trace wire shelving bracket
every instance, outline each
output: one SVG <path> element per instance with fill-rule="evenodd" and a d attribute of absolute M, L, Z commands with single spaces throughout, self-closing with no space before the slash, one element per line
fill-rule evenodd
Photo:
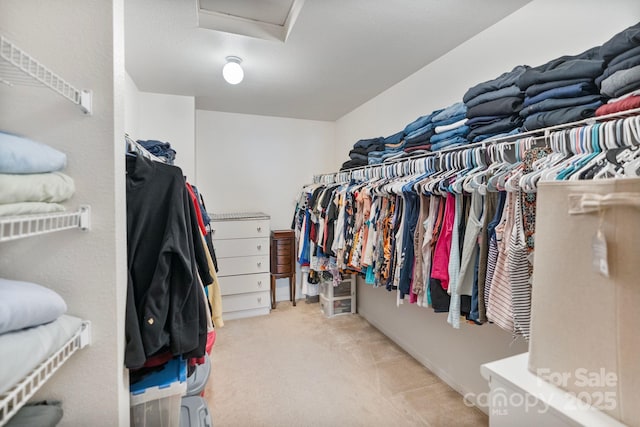
<path fill-rule="evenodd" d="M 92 114 L 92 92 L 88 90 L 81 90 L 76 88 L 4 37 L 0 36 L 0 76 L 0 82 L 12 86 L 15 84 L 20 85 L 44 85 L 73 103 L 79 106 L 82 111 L 86 114 Z"/>
<path fill-rule="evenodd" d="M 74 212 L 66 212 L 36 215 L 30 215 L 16 216 L 0 218 L 0 242 L 13 240 L 70 229 L 78 228 L 87 232 L 90 228 L 90 206 L 86 205 L 80 207 L 78 211 Z"/>

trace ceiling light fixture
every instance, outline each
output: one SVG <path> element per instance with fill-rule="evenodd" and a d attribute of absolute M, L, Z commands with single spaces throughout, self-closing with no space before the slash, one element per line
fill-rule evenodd
<path fill-rule="evenodd" d="M 242 59 L 238 57 L 234 56 L 229 56 L 225 58 L 227 61 L 222 70 L 224 79 L 230 84 L 234 85 L 239 83 L 243 80 L 244 74 L 243 70 L 241 66 Z"/>

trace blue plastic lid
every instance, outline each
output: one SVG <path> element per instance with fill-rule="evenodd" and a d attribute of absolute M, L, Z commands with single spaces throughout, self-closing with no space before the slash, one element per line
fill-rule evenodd
<path fill-rule="evenodd" d="M 137 395 L 145 392 L 146 389 L 155 387 L 160 389 L 168 387 L 177 382 L 185 382 L 187 377 L 187 361 L 180 358 L 174 358 L 165 364 L 162 370 L 152 373 L 141 381 L 134 384 L 130 385 L 130 391 L 132 395 Z"/>

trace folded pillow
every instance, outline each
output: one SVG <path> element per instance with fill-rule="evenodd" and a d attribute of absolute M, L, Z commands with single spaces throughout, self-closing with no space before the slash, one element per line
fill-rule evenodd
<path fill-rule="evenodd" d="M 0 173 L 15 174 L 20 174 L 43 173 L 61 170 L 66 166 L 66 155 L 63 153 L 47 145 L 22 137 L 0 131 Z"/>
<path fill-rule="evenodd" d="M 0 278 L 0 334 L 43 324 L 53 321 L 66 312 L 67 308 L 65 301 L 54 291 L 37 284 Z"/>
<path fill-rule="evenodd" d="M 60 172 L 49 172 L 51 173 L 31 174 L 0 174 L 0 204 L 27 202 L 45 202 L 58 203 L 68 200 L 75 193 L 75 187 L 73 179 L 66 175 Z"/>

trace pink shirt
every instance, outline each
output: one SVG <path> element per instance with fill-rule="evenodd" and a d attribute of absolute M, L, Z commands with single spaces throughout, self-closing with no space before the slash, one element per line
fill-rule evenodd
<path fill-rule="evenodd" d="M 455 196 L 449 193 L 446 198 L 446 203 L 442 228 L 440 235 L 436 244 L 432 262 L 432 267 L 431 278 L 438 279 L 441 281 L 441 285 L 444 290 L 447 290 L 449 286 L 449 273 L 448 269 L 452 240 L 452 234 L 455 216 Z"/>

